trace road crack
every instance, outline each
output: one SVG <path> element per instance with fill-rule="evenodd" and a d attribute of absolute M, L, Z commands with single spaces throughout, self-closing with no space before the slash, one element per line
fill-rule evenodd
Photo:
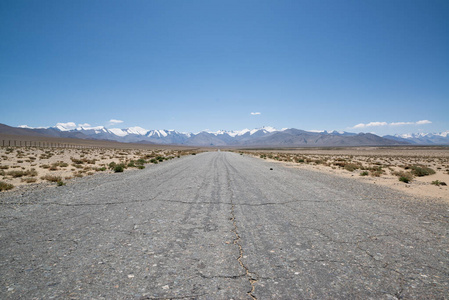
<path fill-rule="evenodd" d="M 220 278 L 229 279 L 238 279 L 246 276 L 246 272 L 245 274 L 233 275 L 217 275 L 209 276 L 205 275 L 200 272 L 198 272 L 198 275 L 203 278 L 208 279 Z"/>
<path fill-rule="evenodd" d="M 255 300 L 258 298 L 254 295 L 255 289 L 255 284 L 258 280 L 258 276 L 254 273 L 250 271 L 248 267 L 242 262 L 244 252 L 243 248 L 240 242 L 241 238 L 239 234 L 238 229 L 237 223 L 235 215 L 235 206 L 233 203 L 231 206 L 231 216 L 230 220 L 231 220 L 233 224 L 233 228 L 232 231 L 235 235 L 235 240 L 234 238 L 233 244 L 237 246 L 239 250 L 239 255 L 237 259 L 237 260 L 242 268 L 243 268 L 245 272 L 245 276 L 247 277 L 249 281 L 251 286 L 251 290 L 246 293 L 253 299 Z"/>

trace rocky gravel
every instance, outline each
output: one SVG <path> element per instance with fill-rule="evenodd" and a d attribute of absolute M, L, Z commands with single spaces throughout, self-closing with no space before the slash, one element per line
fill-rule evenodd
<path fill-rule="evenodd" d="M 36 186 L 0 193 L 0 299 L 447 299 L 449 294 L 449 206 L 436 200 L 414 198 L 383 187 L 307 170 L 289 168 L 248 156 L 225 152 L 208 152 L 162 163 L 126 173 L 97 175 L 69 181 L 65 186 Z"/>

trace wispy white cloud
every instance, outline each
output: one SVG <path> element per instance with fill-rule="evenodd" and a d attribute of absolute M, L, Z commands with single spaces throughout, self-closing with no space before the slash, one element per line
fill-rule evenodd
<path fill-rule="evenodd" d="M 394 126 L 409 125 L 413 125 L 418 123 L 416 122 L 417 123 L 413 122 L 394 122 L 390 123 L 390 125 Z"/>
<path fill-rule="evenodd" d="M 395 126 L 412 125 L 418 125 L 431 124 L 432 122 L 428 120 L 419 120 L 421 121 L 413 122 L 393 122 L 389 123 L 385 122 L 376 122 L 364 123 L 360 123 L 350 128 L 357 129 L 371 127 L 391 126 Z"/>
<path fill-rule="evenodd" d="M 259 112 L 252 112 L 249 114 L 254 115 L 261 115 L 261 113 Z"/>
<path fill-rule="evenodd" d="M 363 124 L 365 123 L 360 123 L 352 127 L 353 128 L 361 128 L 377 126 L 385 126 L 389 124 L 385 122 L 369 122 L 371 123 Z"/>
<path fill-rule="evenodd" d="M 112 119 L 108 122 L 112 125 L 114 125 L 119 124 L 124 122 L 125 121 L 114 119 Z"/>
<path fill-rule="evenodd" d="M 78 124 L 79 127 L 91 127 L 91 125 L 87 123 L 83 123 L 85 124 Z"/>

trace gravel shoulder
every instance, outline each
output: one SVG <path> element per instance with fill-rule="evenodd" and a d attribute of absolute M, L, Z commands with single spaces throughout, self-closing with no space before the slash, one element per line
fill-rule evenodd
<path fill-rule="evenodd" d="M 248 156 L 224 152 L 208 152 L 121 174 L 106 174 L 71 181 L 65 186 L 19 190 L 0 194 L 0 299 L 45 299 L 56 298 L 79 299 L 231 299 L 328 298 L 386 299 L 415 298 L 446 299 L 449 292 L 449 205 L 429 199 L 425 201 L 386 188 L 312 171 L 289 168 Z"/>

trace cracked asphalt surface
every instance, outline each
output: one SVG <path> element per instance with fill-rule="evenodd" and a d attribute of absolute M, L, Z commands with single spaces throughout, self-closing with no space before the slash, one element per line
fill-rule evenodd
<path fill-rule="evenodd" d="M 0 194 L 0 299 L 333 299 L 449 299 L 449 206 L 441 203 L 414 199 L 385 188 L 305 170 L 288 168 L 259 159 L 226 152 L 209 152 L 166 162 L 137 171 L 78 179 L 64 186 Z"/>

